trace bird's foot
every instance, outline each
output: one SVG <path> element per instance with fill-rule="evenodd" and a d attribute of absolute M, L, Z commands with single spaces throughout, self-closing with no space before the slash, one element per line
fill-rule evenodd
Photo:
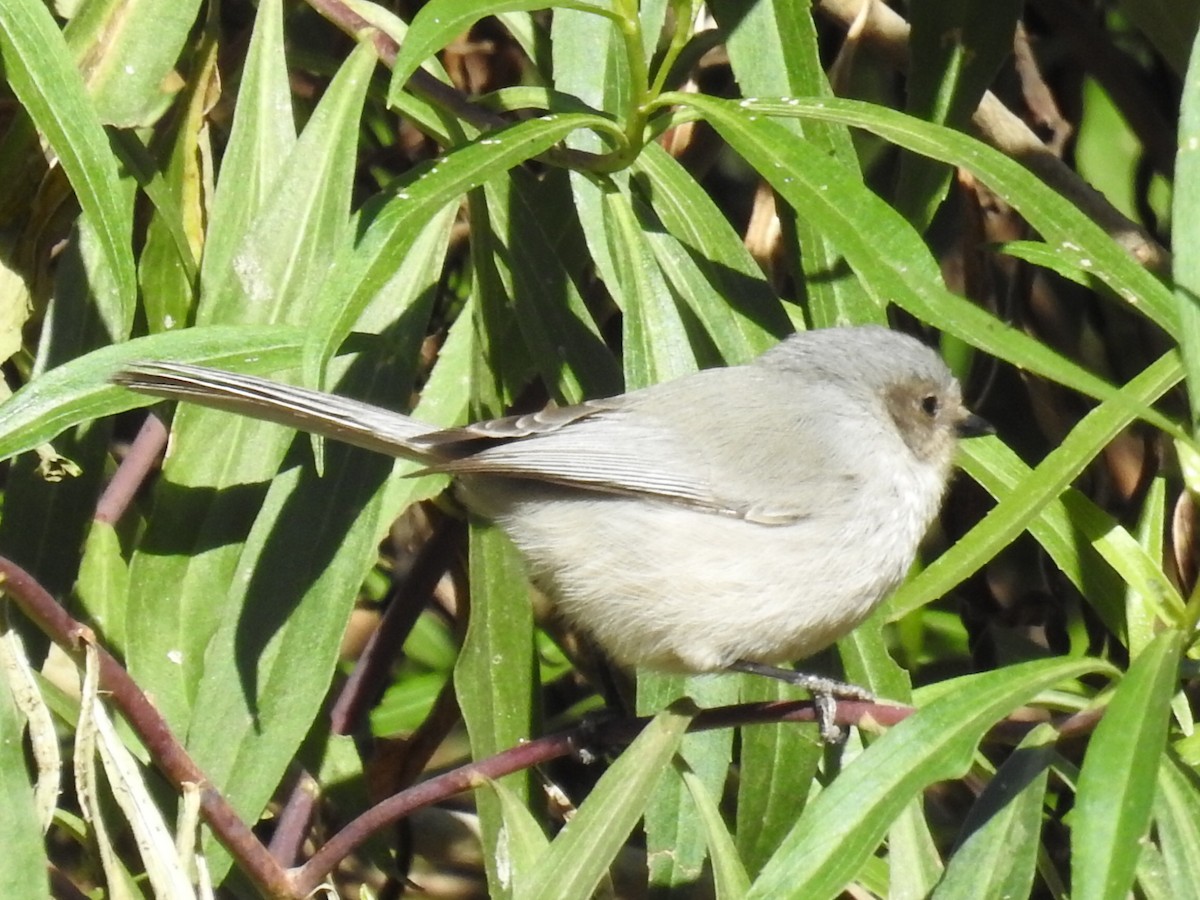
<path fill-rule="evenodd" d="M 827 744 L 838 744 L 845 740 L 847 731 L 836 723 L 837 698 L 874 702 L 876 698 L 872 692 L 855 685 L 825 677 L 741 659 L 730 666 L 730 670 L 768 677 L 804 688 L 812 695 L 816 717 L 822 739 Z"/>

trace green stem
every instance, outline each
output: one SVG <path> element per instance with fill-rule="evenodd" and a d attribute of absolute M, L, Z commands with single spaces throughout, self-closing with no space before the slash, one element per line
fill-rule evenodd
<path fill-rule="evenodd" d="M 675 25 L 670 44 L 657 70 L 649 92 L 651 98 L 657 97 L 663 90 L 667 78 L 676 60 L 691 36 L 691 27 L 696 15 L 696 7 L 695 0 L 674 0 L 672 6 L 675 17 Z"/>
<path fill-rule="evenodd" d="M 1200 622 L 1200 580 L 1194 587 L 1189 597 L 1179 626 L 1186 635 L 1192 635 Z"/>
<path fill-rule="evenodd" d="M 621 16 L 616 26 L 623 44 L 630 78 L 631 96 L 625 123 L 626 146 L 612 155 L 614 167 L 618 169 L 627 166 L 640 152 L 644 142 L 643 133 L 646 117 L 645 106 L 650 99 L 648 75 L 642 44 L 642 31 L 636 0 L 614 0 L 614 10 Z"/>

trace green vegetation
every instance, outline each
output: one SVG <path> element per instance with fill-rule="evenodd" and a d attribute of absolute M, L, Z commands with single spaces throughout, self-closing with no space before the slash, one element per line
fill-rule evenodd
<path fill-rule="evenodd" d="M 605 0 L 395 3 L 3 0 L 0 16 L 0 353 L 11 396 L 0 407 L 0 571 L 8 597 L 0 698 L 0 896 L 41 898 L 71 882 L 92 896 L 185 896 L 209 879 L 230 896 L 304 896 L 331 872 L 339 896 L 391 896 L 407 876 L 437 896 L 547 897 L 672 896 L 834 898 L 854 884 L 859 896 L 1151 898 L 1195 896 L 1200 857 L 1200 744 L 1194 732 L 1200 390 L 1200 120 L 1199 0 L 924 0 L 856 19 L 860 2 Z M 717 722 L 694 709 L 804 697 L 749 677 L 638 676 L 634 717 L 581 721 L 602 706 L 603 665 L 531 601 L 518 557 L 497 530 L 462 517 L 441 476 L 266 424 L 187 406 L 174 411 L 162 471 L 168 409 L 109 383 L 124 364 L 158 357 L 271 375 L 405 410 L 437 426 L 608 394 L 758 354 L 794 328 L 885 321 L 935 340 L 999 435 L 965 443 L 960 474 L 918 570 L 869 622 L 811 664 L 918 711 L 843 704 L 852 735 L 844 747 L 822 748 L 812 725 L 781 720 L 778 708 L 739 707 Z M 385 609 L 391 640 L 362 643 Z M 346 824 L 394 793 L 377 823 Z M 450 827 L 476 832 L 464 863 Z"/>

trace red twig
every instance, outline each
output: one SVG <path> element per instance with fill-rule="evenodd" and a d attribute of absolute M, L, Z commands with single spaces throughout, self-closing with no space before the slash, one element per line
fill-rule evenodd
<path fill-rule="evenodd" d="M 242 869 L 273 897 L 293 897 L 294 893 L 286 871 L 277 863 L 224 797 L 212 787 L 207 777 L 171 732 L 166 722 L 146 696 L 115 658 L 96 642 L 90 629 L 70 616 L 60 604 L 27 572 L 6 558 L 0 557 L 0 586 L 34 624 L 81 664 L 87 644 L 94 647 L 99 666 L 99 686 L 129 723 L 161 771 L 177 790 L 189 782 L 200 786 L 202 815 L 220 842 L 237 858 Z"/>
<path fill-rule="evenodd" d="M 300 769 L 296 774 L 289 796 L 276 820 L 275 827 L 268 849 L 271 855 L 280 865 L 291 866 L 296 862 L 312 823 L 321 793 L 321 786 L 306 770 Z"/>
<path fill-rule="evenodd" d="M 162 420 L 155 414 L 146 418 L 128 452 L 97 503 L 94 520 L 111 525 L 120 520 L 134 496 L 156 464 L 167 443 L 168 431 Z"/>
<path fill-rule="evenodd" d="M 417 70 L 408 80 L 407 87 L 417 95 L 452 113 L 457 117 L 483 130 L 501 127 L 507 124 L 504 118 L 472 103 L 460 92 L 422 70 Z M 372 28 L 370 23 L 339 0 L 307 0 L 308 4 L 319 14 L 347 34 L 356 38 L 364 31 Z M 371 38 L 382 62 L 390 68 L 394 65 L 398 47 L 394 40 L 382 32 L 375 31 Z"/>
<path fill-rule="evenodd" d="M 425 543 L 411 572 L 392 592 L 381 620 L 369 639 L 330 713 L 331 727 L 336 734 L 351 734 L 361 726 L 366 711 L 378 701 L 388 683 L 392 662 L 412 628 L 446 568 L 448 555 L 462 533 L 461 524 L 451 521 L 441 522 L 431 539 Z"/>
<path fill-rule="evenodd" d="M 583 742 L 597 738 L 616 748 L 629 743 L 648 722 L 648 718 L 624 718 L 605 723 L 600 729 L 586 725 L 525 743 L 484 760 L 459 767 L 387 798 L 349 823 L 301 867 L 285 871 L 194 762 L 147 697 L 113 656 L 97 644 L 90 629 L 70 616 L 32 576 L 6 558 L 0 557 L 0 585 L 32 622 L 81 664 L 86 644 L 94 646 L 100 669 L 100 686 L 140 738 L 158 768 L 178 790 L 187 782 L 200 785 L 202 816 L 220 842 L 229 850 L 242 870 L 271 898 L 299 898 L 307 896 L 335 866 L 371 835 L 419 809 L 478 786 L 484 778 L 496 779 L 586 748 Z M 791 721 L 814 721 L 814 711 L 810 701 L 773 701 L 733 705 L 702 711 L 693 721 L 691 731 Z M 909 707 L 855 701 L 839 701 L 835 720 L 842 725 L 893 725 L 915 712 Z M 1087 712 L 1057 720 L 1064 736 L 1092 730 L 1100 713 Z M 1005 720 L 993 729 L 991 737 L 1006 741 L 1016 741 L 1036 723 Z M 298 845 L 299 833 L 290 835 L 288 843 Z"/>

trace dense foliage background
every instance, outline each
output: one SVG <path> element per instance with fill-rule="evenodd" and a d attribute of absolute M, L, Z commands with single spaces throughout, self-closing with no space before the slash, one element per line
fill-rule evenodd
<path fill-rule="evenodd" d="M 1200 225 L 1200 63 L 1193 62 L 1199 0 L 933 0 L 887 5 L 833 0 L 483 2 L 6 0 L 0 10 L 0 354 L 11 396 L 1 408 L 0 567 L 8 596 L 0 711 L 0 895 L 55 896 L 304 896 L 326 878 L 338 896 L 615 896 L 1192 897 L 1200 868 L 1200 741 L 1194 733 L 1196 420 L 1200 417 L 1200 254 L 1187 236 Z M 437 425 L 579 400 L 754 356 L 794 328 L 883 321 L 936 341 L 999 436 L 972 441 L 923 565 L 871 620 L 808 668 L 845 676 L 904 708 L 842 703 L 848 743 L 823 748 L 812 725 L 783 721 L 804 694 L 744 676 L 680 679 L 643 673 L 627 684 L 530 598 L 518 558 L 496 530 L 464 518 L 438 476 L 414 477 L 414 467 L 209 410 L 156 408 L 108 381 L 127 362 L 164 357 L 274 375 L 403 409 Z M 584 718 L 622 690 L 650 720 Z"/>

